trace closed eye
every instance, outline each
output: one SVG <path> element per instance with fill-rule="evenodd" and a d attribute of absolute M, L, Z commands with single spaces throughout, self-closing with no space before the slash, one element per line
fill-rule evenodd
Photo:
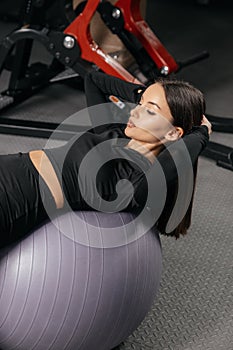
<path fill-rule="evenodd" d="M 147 108 L 147 113 L 150 115 L 156 115 L 156 112 L 154 110 L 148 109 Z"/>
<path fill-rule="evenodd" d="M 156 115 L 156 112 L 152 109 L 147 107 L 145 108 L 148 114 L 152 115 Z M 143 106 L 143 103 L 142 102 L 138 102 L 137 106 L 138 105 L 139 106 Z"/>

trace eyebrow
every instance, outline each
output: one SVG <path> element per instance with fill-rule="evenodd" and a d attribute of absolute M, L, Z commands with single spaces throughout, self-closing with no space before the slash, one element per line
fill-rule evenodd
<path fill-rule="evenodd" d="M 156 103 L 152 101 L 148 101 L 147 103 L 154 105 L 159 109 L 161 110 L 161 107 Z M 143 103 L 143 96 L 141 96 L 141 100 Z"/>
<path fill-rule="evenodd" d="M 156 103 L 151 101 L 146 102 L 149 104 L 151 104 L 157 106 L 157 108 L 161 110 L 160 106 Z"/>

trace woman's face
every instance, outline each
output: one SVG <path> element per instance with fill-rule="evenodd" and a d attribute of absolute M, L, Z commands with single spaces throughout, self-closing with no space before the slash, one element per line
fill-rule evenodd
<path fill-rule="evenodd" d="M 168 132 L 172 128 L 173 120 L 165 95 L 164 89 L 158 82 L 149 86 L 145 91 L 142 96 L 140 103 L 135 108 L 131 110 L 130 117 L 125 130 L 125 134 L 132 139 L 143 142 L 150 143 L 158 142 L 158 140 L 162 140 Z"/>

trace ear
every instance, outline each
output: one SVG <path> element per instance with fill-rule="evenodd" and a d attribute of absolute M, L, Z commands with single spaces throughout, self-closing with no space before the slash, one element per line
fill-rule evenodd
<path fill-rule="evenodd" d="M 174 127 L 170 130 L 169 130 L 165 136 L 165 139 L 168 141 L 175 141 L 182 137 L 184 133 L 184 130 L 180 127 Z"/>

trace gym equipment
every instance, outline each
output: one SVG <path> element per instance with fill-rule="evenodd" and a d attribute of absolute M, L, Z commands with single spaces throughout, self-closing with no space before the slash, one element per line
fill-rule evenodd
<path fill-rule="evenodd" d="M 225 145 L 210 141 L 209 141 L 208 145 L 204 151 L 203 150 L 202 155 L 208 158 L 215 160 L 217 165 L 227 169 L 233 171 L 233 148 Z M 212 124 L 212 127 L 213 131 L 227 133 L 233 133 L 233 120 L 232 118 L 228 118 L 218 117 L 206 114 L 207 118 L 209 119 Z"/>
<path fill-rule="evenodd" d="M 23 15 L 22 28 L 14 31 L 4 39 L 0 48 L 0 75 L 6 67 L 11 73 L 8 88 L 0 94 L 0 110 L 24 100 L 43 87 L 62 78 L 61 72 L 67 79 L 66 68 L 72 71 L 67 76 L 81 77 L 88 71 L 92 69 L 100 69 L 105 72 L 129 81 L 140 82 L 147 85 L 158 75 L 166 76 L 173 73 L 186 66 L 208 57 L 208 53 L 204 52 L 184 62 L 178 62 L 172 57 L 153 32 L 140 14 L 140 0 L 131 0 L 127 1 L 119 0 L 114 6 L 107 1 L 94 0 L 82 1 L 75 13 L 72 0 L 26 0 L 23 9 Z M 90 22 L 96 11 L 100 13 L 102 19 L 114 34 L 118 35 L 135 58 L 138 68 L 136 75 L 125 68 L 104 51 L 94 42 L 90 32 Z M 0 117 L 0 132 L 34 136 L 39 137 L 49 137 L 54 129 L 59 125 L 55 123 L 39 123 L 20 120 L 12 120 Z M 217 164 L 233 171 L 233 149 L 211 141 L 203 154 L 208 157 L 217 160 Z M 43 45 L 53 58 L 52 63 L 48 64 L 36 63 L 30 64 L 32 45 L 35 40 Z M 209 120 L 213 123 L 213 131 L 233 132 L 233 120 L 229 118 L 220 118 L 208 115 Z M 67 127 L 67 132 L 74 132 L 74 127 Z M 62 138 L 67 136 L 63 133 L 57 136 Z"/>
<path fill-rule="evenodd" d="M 132 237 L 132 233 L 127 228 L 127 223 L 135 218 L 129 213 L 119 213 L 109 214 L 91 211 L 84 212 L 67 213 L 42 226 L 25 238 L 10 246 L 0 250 L 0 350 L 17 349 L 26 350 L 30 349 L 71 350 L 109 350 L 118 345 L 130 335 L 140 324 L 150 309 L 159 287 L 162 263 L 161 246 L 158 232 L 152 229 L 143 235 Z M 104 238 L 103 227 L 108 230 L 114 227 L 119 227 L 123 238 L 121 244 L 104 245 Z M 77 214 L 79 219 L 77 224 Z"/>
<path fill-rule="evenodd" d="M 3 40 L 0 49 L 0 73 L 6 68 L 11 72 L 9 86 L 0 96 L 0 110 L 27 98 L 40 88 L 58 78 L 54 78 L 67 67 L 72 68 L 79 76 L 83 76 L 88 70 L 98 68 L 105 72 L 129 81 L 139 82 L 138 78 L 133 75 L 109 55 L 102 51 L 100 47 L 94 42 L 90 32 L 90 22 L 96 11 L 100 12 L 105 22 L 128 44 L 133 41 L 129 48 L 135 56 L 139 64 L 143 69 L 141 76 L 144 83 L 149 82 L 156 75 L 166 75 L 176 71 L 183 66 L 206 57 L 207 53 L 202 54 L 182 64 L 177 63 L 161 43 L 140 15 L 139 8 L 140 0 L 131 0 L 126 3 L 122 1 L 117 3 L 122 9 L 113 6 L 109 3 L 98 0 L 90 0 L 81 4 L 80 9 L 77 15 L 73 9 L 71 0 L 36 0 L 26 0 L 23 13 L 22 27 L 14 31 Z M 54 59 L 51 64 L 34 63 L 30 65 L 30 59 L 33 41 L 37 41 L 45 47 Z M 108 20 L 113 17 L 113 22 Z M 5 119 L 0 121 L 5 124 Z"/>
<path fill-rule="evenodd" d="M 100 13 L 101 17 L 112 33 L 117 34 L 122 41 L 133 56 L 141 69 L 140 80 L 145 83 L 153 82 L 156 76 L 166 76 L 169 74 L 176 72 L 185 67 L 208 57 L 210 55 L 205 51 L 188 59 L 185 61 L 178 61 L 173 58 L 160 41 L 144 19 L 142 18 L 140 10 L 140 1 L 136 0 L 125 1 L 123 0 L 119 0 L 113 5 L 107 1 L 101 1 L 98 7 L 98 12 Z M 143 73 L 144 79 L 142 76 Z"/>

